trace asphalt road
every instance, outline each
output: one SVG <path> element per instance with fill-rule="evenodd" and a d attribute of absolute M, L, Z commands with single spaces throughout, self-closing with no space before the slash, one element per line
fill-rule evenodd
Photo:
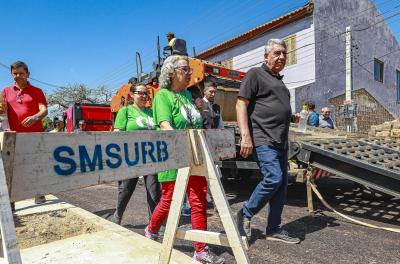
<path fill-rule="evenodd" d="M 283 215 L 284 227 L 293 235 L 300 237 L 302 241 L 299 245 L 290 245 L 277 242 L 266 241 L 264 235 L 266 223 L 266 211 L 265 207 L 252 221 L 253 237 L 250 243 L 249 256 L 252 263 L 394 263 L 400 263 L 400 234 L 391 232 L 368 228 L 351 223 L 330 212 L 314 199 L 316 208 L 318 212 L 316 217 L 310 216 L 306 209 L 306 193 L 304 184 L 293 183 L 289 185 L 287 200 Z M 317 182 L 320 190 L 331 205 L 336 209 L 360 220 L 377 225 L 400 228 L 400 200 L 368 193 L 364 191 L 358 186 L 348 181 L 337 179 L 324 179 Z M 105 218 L 109 218 L 113 214 L 116 200 L 117 189 L 115 184 L 92 187 L 56 195 L 64 200 Z M 138 185 L 125 213 L 122 223 L 123 226 L 141 234 L 148 222 L 144 187 Z M 257 182 L 254 178 L 245 180 L 224 182 L 224 188 L 234 214 L 249 196 Z M 223 227 L 216 212 L 209 208 L 208 229 L 214 231 L 222 231 Z M 211 246 L 212 250 L 227 259 L 226 263 L 235 263 L 232 252 L 228 249 L 223 247 Z M 174 247 L 192 256 L 193 248 L 191 242 L 178 241 Z M 181 225 L 185 228 L 190 229 L 190 217 L 181 217 Z"/>

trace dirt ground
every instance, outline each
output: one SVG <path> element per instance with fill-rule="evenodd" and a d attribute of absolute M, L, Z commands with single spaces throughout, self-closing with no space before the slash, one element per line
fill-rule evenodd
<path fill-rule="evenodd" d="M 99 228 L 91 224 L 86 223 L 83 219 L 73 214 L 66 210 L 59 210 L 46 213 L 21 216 L 14 216 L 16 225 L 17 238 L 21 248 L 29 248 L 35 246 L 70 237 L 92 232 L 99 231 Z"/>
<path fill-rule="evenodd" d="M 257 215 L 252 220 L 253 237 L 250 241 L 250 249 L 248 253 L 252 263 L 395 263 L 399 263 L 400 255 L 400 234 L 363 227 L 344 220 L 330 212 L 315 200 L 315 207 L 318 211 L 316 218 L 308 214 L 306 207 L 306 190 L 303 184 L 293 183 L 289 185 L 287 201 L 283 213 L 283 227 L 293 235 L 300 237 L 302 241 L 299 245 L 289 245 L 276 242 L 266 241 L 264 233 L 267 220 L 267 212 L 265 208 Z M 400 228 L 400 199 L 391 198 L 368 193 L 353 183 L 342 179 L 330 179 L 317 182 L 320 190 L 330 204 L 336 209 L 360 220 L 379 225 Z M 56 195 L 67 202 L 72 203 L 107 219 L 114 213 L 117 191 L 116 184 L 102 185 Z M 141 234 L 148 223 L 147 209 L 145 199 L 145 191 L 143 186 L 138 185 L 125 214 L 122 222 L 123 226 Z M 241 207 L 250 194 L 257 183 L 256 179 L 246 179 L 239 181 L 232 181 L 224 182 L 224 186 L 228 200 L 234 213 Z M 217 215 L 211 207 L 208 211 L 208 229 L 214 231 L 224 231 Z M 226 263 L 235 263 L 232 252 L 228 249 L 223 247 L 211 246 L 212 250 L 226 258 Z M 193 254 L 192 242 L 179 241 L 175 243 L 175 248 L 184 252 L 189 255 Z M 190 229 L 190 217 L 182 217 L 180 225 L 184 228 Z"/>

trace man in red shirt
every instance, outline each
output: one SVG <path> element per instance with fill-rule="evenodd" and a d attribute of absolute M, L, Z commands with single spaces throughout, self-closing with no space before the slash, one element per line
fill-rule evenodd
<path fill-rule="evenodd" d="M 24 62 L 18 61 L 10 66 L 12 76 L 15 81 L 13 85 L 3 89 L 3 99 L 7 104 L 7 112 L 10 130 L 15 131 L 18 133 L 23 132 L 43 132 L 43 127 L 41 121 L 47 114 L 47 101 L 41 89 L 33 86 L 28 82 L 29 74 L 28 66 Z M 34 198 L 36 203 L 41 203 L 45 202 L 44 196 Z"/>
<path fill-rule="evenodd" d="M 11 131 L 22 132 L 43 132 L 43 129 L 41 121 L 47 114 L 47 104 L 45 96 L 41 89 L 33 86 L 28 82 L 29 74 L 30 74 L 27 66 L 24 62 L 18 61 L 11 65 L 11 72 L 15 81 L 13 85 L 3 89 L 3 100 L 7 102 L 8 110 L 8 118 Z"/>

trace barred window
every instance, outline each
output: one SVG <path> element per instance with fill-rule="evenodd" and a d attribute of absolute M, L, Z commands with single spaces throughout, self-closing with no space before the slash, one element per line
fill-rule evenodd
<path fill-rule="evenodd" d="M 287 55 L 286 66 L 291 66 L 289 65 L 297 64 L 297 52 L 296 50 L 297 46 L 297 42 L 296 35 L 291 35 L 293 36 L 286 37 L 284 40 L 286 44 L 287 48 Z"/>
<path fill-rule="evenodd" d="M 231 59 L 228 59 L 221 61 L 221 65 L 226 68 L 233 69 L 233 58 L 229 58 Z"/>

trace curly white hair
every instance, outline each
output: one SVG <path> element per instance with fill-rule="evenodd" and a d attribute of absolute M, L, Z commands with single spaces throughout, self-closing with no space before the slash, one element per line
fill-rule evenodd
<path fill-rule="evenodd" d="M 178 65 L 178 61 L 183 60 L 188 60 L 188 56 L 177 55 L 173 55 L 171 56 L 170 56 L 164 61 L 159 78 L 159 87 L 161 88 L 165 88 L 169 89 L 171 85 L 172 82 L 171 77 L 174 72 L 175 69 Z"/>

